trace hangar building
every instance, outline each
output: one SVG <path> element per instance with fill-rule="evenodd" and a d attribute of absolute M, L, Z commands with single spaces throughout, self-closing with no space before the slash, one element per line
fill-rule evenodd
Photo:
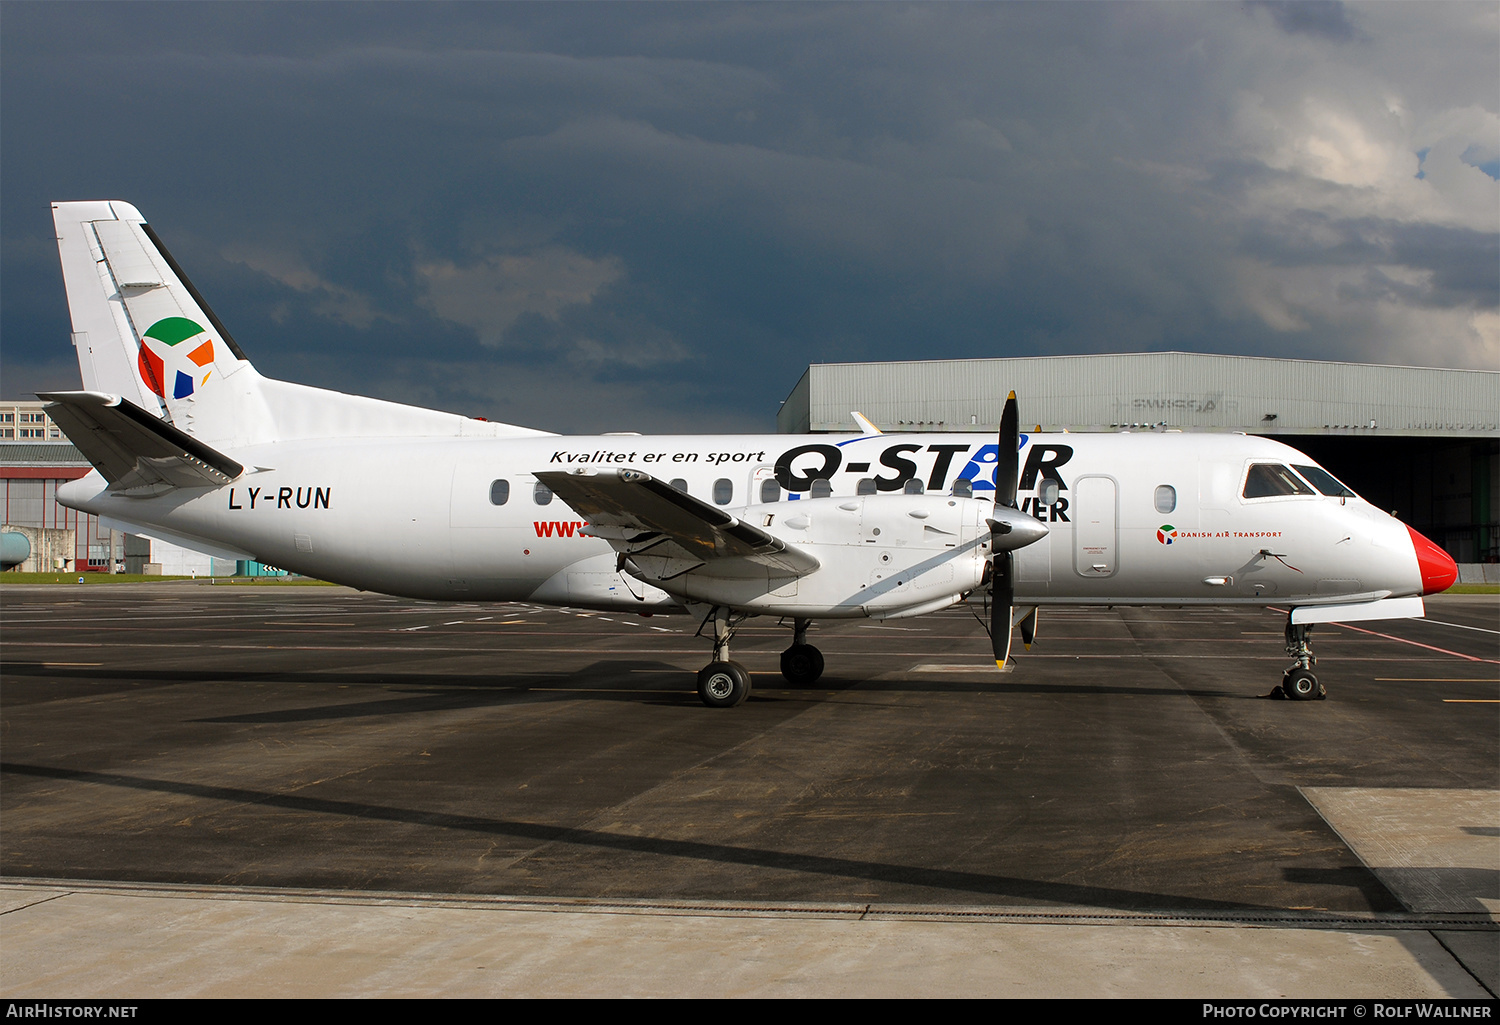
<path fill-rule="evenodd" d="M 1238 432 L 1274 437 L 1312 456 L 1375 505 L 1390 510 L 1444 548 L 1460 563 L 1495 563 L 1500 557 L 1496 507 L 1500 496 L 1500 372 L 1442 369 L 1169 352 L 1155 353 L 809 365 L 776 417 L 780 433 L 857 431 L 851 411 L 858 411 L 882 430 L 897 432 L 996 431 L 1007 392 L 1017 391 L 1022 423 L 1050 431 L 1180 430 Z"/>
<path fill-rule="evenodd" d="M 258 564 L 219 559 L 169 543 L 109 529 L 96 516 L 66 508 L 55 500 L 59 485 L 86 476 L 92 468 L 80 451 L 66 440 L 39 400 L 0 401 L 0 534 L 25 536 L 25 559 L 11 568 L 19 572 L 118 572 L 208 576 L 261 571 Z"/>

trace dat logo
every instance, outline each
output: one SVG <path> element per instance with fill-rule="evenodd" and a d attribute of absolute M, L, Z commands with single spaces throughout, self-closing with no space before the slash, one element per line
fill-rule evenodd
<path fill-rule="evenodd" d="M 167 398 L 169 386 L 171 399 L 184 399 L 192 396 L 196 388 L 206 383 L 213 370 L 214 344 L 200 324 L 183 317 L 168 317 L 158 321 L 148 328 L 141 340 L 138 359 L 139 371 L 143 380 L 156 395 Z"/>

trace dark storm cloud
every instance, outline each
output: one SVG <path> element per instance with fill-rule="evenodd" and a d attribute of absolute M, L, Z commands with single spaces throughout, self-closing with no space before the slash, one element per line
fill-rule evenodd
<path fill-rule="evenodd" d="M 1336 0 L 1251 0 L 1250 7 L 1266 10 L 1279 28 L 1288 33 L 1302 33 L 1337 41 L 1348 41 L 1356 38 L 1357 32 L 1346 5 Z"/>
<path fill-rule="evenodd" d="M 49 199 L 119 197 L 139 205 L 264 373 L 558 429 L 762 428 L 807 362 L 1158 349 L 1420 361 L 1432 351 L 1464 366 L 1493 363 L 1495 180 L 1481 169 L 1495 158 L 1495 19 L 1466 6 L 1251 10 L 1220 4 L 801 5 L 8 4 L 1 44 L 4 390 L 70 385 L 66 315 L 46 207 Z M 1412 329 L 1443 345 L 1418 350 Z"/>
<path fill-rule="evenodd" d="M 1500 309 L 1500 236 L 1470 229 L 1367 218 L 1343 220 L 1307 212 L 1244 238 L 1242 250 L 1271 265 L 1289 268 L 1316 266 L 1372 267 L 1381 282 L 1392 280 L 1379 272 L 1381 266 L 1396 266 L 1423 277 L 1422 286 L 1392 285 L 1391 294 L 1399 294 L 1406 304 L 1444 308 Z"/>

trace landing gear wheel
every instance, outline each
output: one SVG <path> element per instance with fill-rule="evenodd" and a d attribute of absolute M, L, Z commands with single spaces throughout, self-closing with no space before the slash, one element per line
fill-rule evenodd
<path fill-rule="evenodd" d="M 1298 668 L 1287 671 L 1282 683 L 1282 690 L 1286 697 L 1293 700 L 1318 700 L 1326 697 L 1326 689 L 1312 672 L 1305 669 Z"/>
<path fill-rule="evenodd" d="M 704 704 L 712 708 L 727 708 L 736 706 L 744 701 L 751 689 L 750 674 L 741 664 L 733 661 L 711 662 L 699 672 L 697 678 L 697 691 Z"/>
<path fill-rule="evenodd" d="M 780 654 L 780 669 L 783 676 L 789 683 L 798 686 L 807 686 L 816 682 L 821 676 L 825 667 L 825 660 L 819 649 L 809 644 L 794 644 Z"/>

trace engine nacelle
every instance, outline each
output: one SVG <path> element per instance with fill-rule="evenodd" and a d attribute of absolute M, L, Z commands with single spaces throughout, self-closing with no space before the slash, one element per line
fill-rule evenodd
<path fill-rule="evenodd" d="M 895 617 L 918 614 L 951 605 L 980 584 L 989 554 L 989 529 L 985 522 L 995 509 L 989 501 L 948 496 L 902 494 L 802 500 L 752 506 L 735 516 L 818 558 L 820 568 L 802 577 L 778 575 L 777 571 L 758 567 L 752 575 L 730 575 L 707 566 L 668 580 L 642 578 L 682 599 L 749 610 L 774 607 L 779 614 L 812 618 Z"/>

